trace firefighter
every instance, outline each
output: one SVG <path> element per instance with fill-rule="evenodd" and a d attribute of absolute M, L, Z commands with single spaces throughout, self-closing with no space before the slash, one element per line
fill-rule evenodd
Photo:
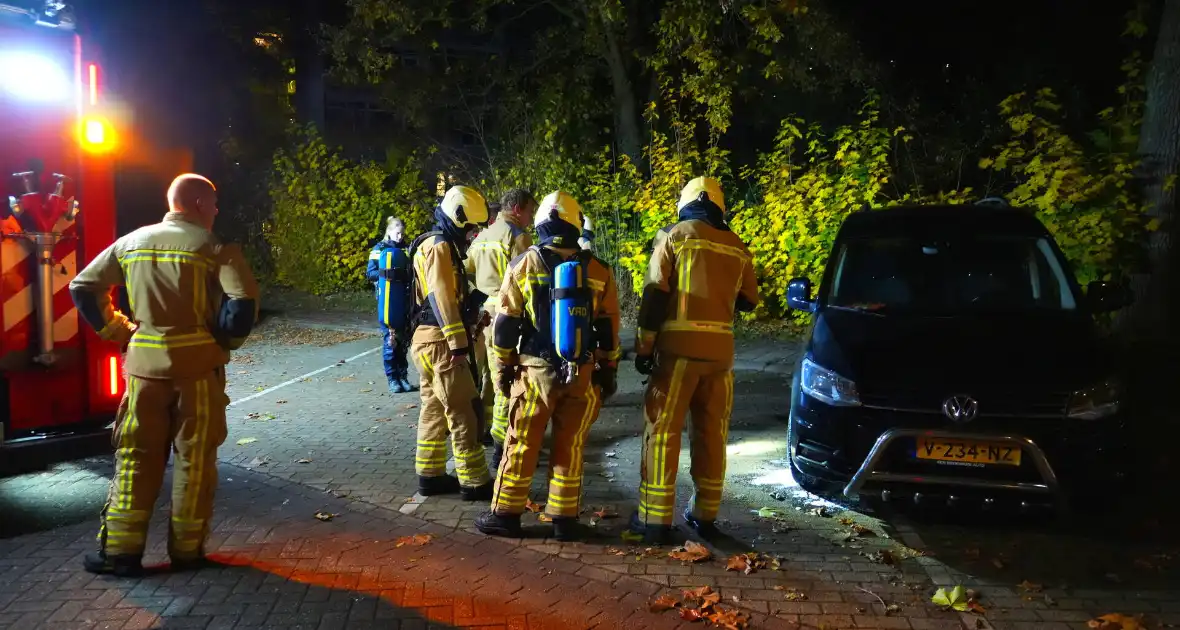
<path fill-rule="evenodd" d="M 407 298 L 408 268 L 381 269 L 382 257 L 392 261 L 407 260 L 404 236 L 404 221 L 395 217 L 389 217 L 383 239 L 374 246 L 370 252 L 366 273 L 368 281 L 377 284 L 383 279 L 388 280 L 388 285 L 384 290 L 390 295 L 383 295 L 383 291 L 378 291 L 379 302 L 378 309 L 388 307 L 392 310 L 400 310 L 403 306 L 402 301 Z M 382 334 L 383 363 L 390 393 L 405 393 L 417 390 L 408 380 L 408 336 L 405 330 L 391 330 L 379 313 L 379 323 Z"/>
<path fill-rule="evenodd" d="M 483 307 L 489 319 L 495 317 L 499 293 L 508 264 L 532 245 L 532 239 L 524 229 L 532 223 L 537 203 L 531 192 L 517 188 L 504 194 L 499 205 L 501 210 L 496 221 L 473 240 L 467 260 L 467 269 L 476 287 L 488 297 Z M 492 467 L 498 468 L 508 423 L 507 399 L 494 390 L 498 375 L 490 358 L 495 356 L 491 335 L 484 331 L 487 346 L 481 357 L 480 371 L 484 388 L 482 394 L 486 417 L 492 419 L 490 433 L 495 445 Z"/>
<path fill-rule="evenodd" d="M 486 535 L 521 536 L 521 520 L 547 425 L 553 421 L 549 489 L 545 513 L 552 518 L 554 537 L 561 541 L 576 540 L 583 534 L 578 519 L 583 469 L 583 449 L 590 427 L 596 420 L 603 401 L 613 395 L 617 388 L 619 305 L 615 281 L 610 267 L 577 246 L 582 225 L 580 205 L 566 193 L 554 192 L 541 201 L 535 223 L 540 243 L 511 261 L 500 290 L 493 332 L 499 375 L 497 384 L 502 394 L 509 397 L 510 418 L 503 457 L 499 467 L 491 510 L 478 516 L 474 526 Z M 582 302 L 578 309 L 590 322 L 587 346 L 573 366 L 557 358 L 554 349 L 553 300 L 571 296 Z M 551 291 L 556 265 L 577 259 L 585 273 L 585 286 L 560 295 Z"/>
<path fill-rule="evenodd" d="M 725 222 L 725 201 L 718 181 L 700 176 L 685 185 L 678 204 L 678 222 L 661 230 L 656 237 L 638 313 L 635 366 L 639 373 L 652 376 L 645 392 L 645 429 L 641 470 L 640 506 L 630 523 L 632 531 L 644 535 L 646 543 L 665 543 L 672 529 L 677 473 L 686 414 L 691 408 L 690 453 L 694 495 L 683 517 L 688 525 L 706 538 L 716 534 L 714 522 L 720 506 L 726 463 L 726 445 L 732 404 L 734 347 L 733 322 L 735 311 L 751 311 L 760 300 L 749 251 Z"/>
<path fill-rule="evenodd" d="M 434 213 L 435 225 L 431 231 L 418 237 L 411 248 L 414 274 L 414 308 L 411 354 L 420 375 L 421 410 L 418 425 L 416 468 L 419 479 L 419 493 L 425 496 L 459 492 L 464 500 L 486 500 L 491 497 L 493 485 L 478 434 L 483 410 L 471 361 L 475 316 L 466 306 L 473 302 L 482 303 L 482 298 L 468 287 L 463 261 L 472 232 L 487 219 L 487 204 L 480 193 L 466 186 L 455 186 L 448 190 Z M 450 433 L 457 477 L 446 474 L 446 438 Z"/>
<path fill-rule="evenodd" d="M 168 192 L 169 210 L 160 223 L 146 226 L 118 239 L 78 273 L 69 288 L 79 313 L 101 338 L 124 349 L 127 392 L 117 415 L 114 435 L 115 473 L 101 518 L 98 552 L 84 557 L 86 571 L 127 576 L 141 573 L 148 526 L 171 451 L 175 453 L 168 550 L 174 569 L 196 568 L 204 562 L 204 543 L 209 527 L 217 478 L 217 450 L 227 436 L 225 366 L 231 350 L 239 348 L 254 327 L 258 313 L 258 289 L 252 273 L 239 248 L 221 243 L 211 230 L 218 211 L 216 189 L 209 180 L 193 173 L 176 177 Z M 109 296 L 113 286 L 126 286 L 133 321 L 113 306 Z"/>

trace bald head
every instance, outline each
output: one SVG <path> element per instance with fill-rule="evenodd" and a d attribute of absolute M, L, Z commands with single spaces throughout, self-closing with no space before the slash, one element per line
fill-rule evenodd
<path fill-rule="evenodd" d="M 186 173 L 175 178 L 169 188 L 168 195 L 169 211 L 188 215 L 208 229 L 212 229 L 213 221 L 218 212 L 216 189 L 210 180 L 198 174 Z"/>

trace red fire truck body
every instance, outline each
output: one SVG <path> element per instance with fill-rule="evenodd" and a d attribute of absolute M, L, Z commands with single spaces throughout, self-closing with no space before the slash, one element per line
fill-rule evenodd
<path fill-rule="evenodd" d="M 100 340 L 80 318 L 67 287 L 79 269 L 116 239 L 113 164 L 115 154 L 113 131 L 104 113 L 102 72 L 93 54 L 69 23 L 45 22 L 45 14 L 0 4 L 0 206 L 0 414 L 0 461 L 20 447 L 55 447 L 106 432 L 123 392 L 119 349 Z"/>

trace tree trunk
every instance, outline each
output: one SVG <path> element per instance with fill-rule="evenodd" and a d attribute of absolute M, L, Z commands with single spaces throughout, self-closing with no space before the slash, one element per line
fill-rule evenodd
<path fill-rule="evenodd" d="M 1146 79 L 1146 102 L 1140 137 L 1139 152 L 1144 162 L 1145 194 L 1150 216 L 1160 221 L 1160 229 L 1151 235 L 1149 244 L 1150 274 L 1136 280 L 1136 305 L 1129 314 L 1128 323 L 1135 337 L 1160 340 L 1176 336 L 1172 329 L 1178 285 L 1177 265 L 1180 260 L 1174 248 L 1177 231 L 1177 187 L 1166 188 L 1165 184 L 1180 173 L 1180 0 L 1165 0 L 1155 50 Z"/>
<path fill-rule="evenodd" d="M 628 156 L 637 167 L 641 164 L 642 154 L 642 145 L 637 104 L 633 85 L 626 60 L 616 34 L 609 23 L 604 23 L 603 28 L 606 35 L 606 59 L 609 69 L 614 95 L 616 127 L 616 139 L 619 152 Z"/>
<path fill-rule="evenodd" d="M 322 50 L 316 36 L 320 22 L 318 0 L 302 0 L 299 19 L 294 28 L 296 38 L 295 47 L 295 95 L 296 115 L 301 124 L 313 124 L 318 132 L 323 133 L 325 121 L 325 67 Z"/>

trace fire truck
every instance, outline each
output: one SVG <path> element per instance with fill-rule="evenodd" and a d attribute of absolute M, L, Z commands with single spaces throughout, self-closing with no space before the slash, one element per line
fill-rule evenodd
<path fill-rule="evenodd" d="M 78 270 L 116 239 L 116 226 L 113 166 L 117 144 L 104 96 L 104 76 L 95 54 L 76 31 L 68 11 L 61 3 L 51 2 L 36 10 L 0 3 L 0 202 L 0 298 L 3 302 L 0 320 L 0 461 L 36 452 L 36 459 L 68 458 L 72 447 L 107 433 L 124 390 L 119 349 L 100 340 L 80 318 L 67 287 Z"/>

